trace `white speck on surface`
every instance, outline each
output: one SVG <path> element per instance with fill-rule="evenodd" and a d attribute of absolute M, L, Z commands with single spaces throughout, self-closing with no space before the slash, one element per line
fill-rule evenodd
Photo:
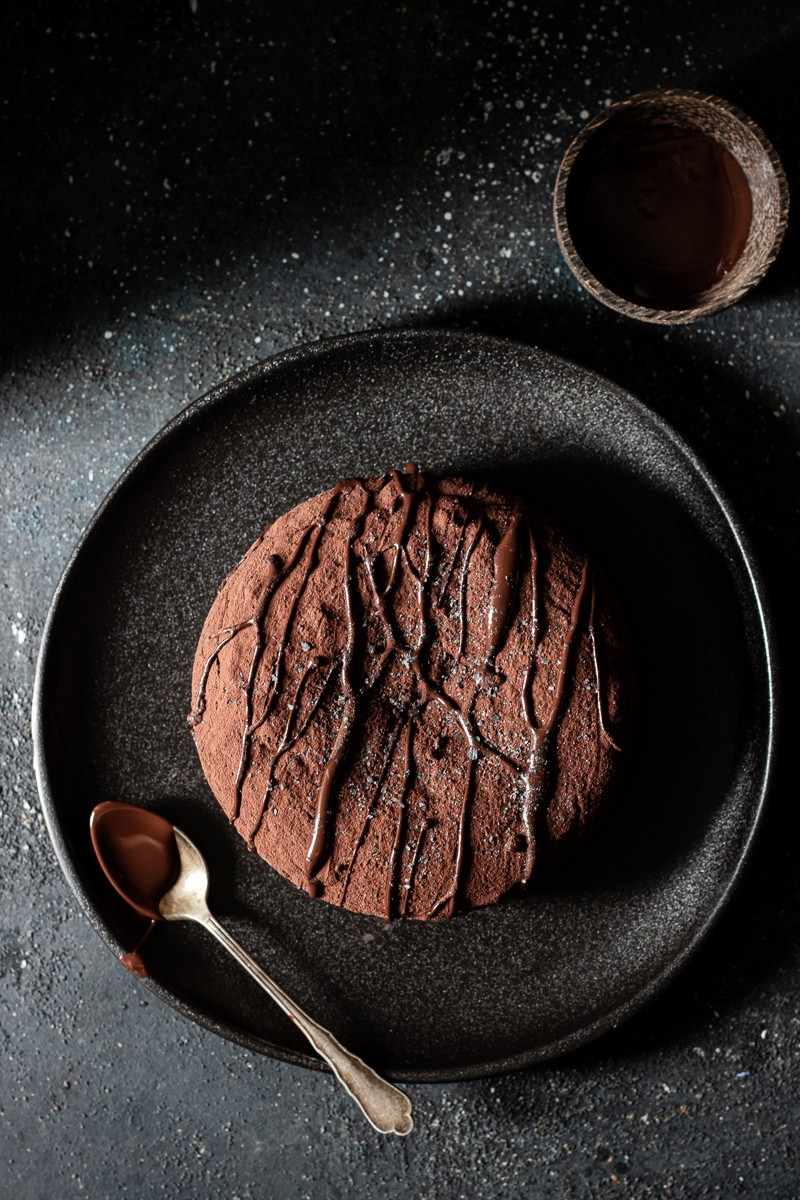
<path fill-rule="evenodd" d="M 13 621 L 11 623 L 11 628 L 12 634 L 18 643 L 21 645 L 25 642 L 27 636 L 25 628 Z"/>

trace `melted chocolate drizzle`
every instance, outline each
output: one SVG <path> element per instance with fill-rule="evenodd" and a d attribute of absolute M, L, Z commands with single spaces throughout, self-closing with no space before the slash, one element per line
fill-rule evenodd
<path fill-rule="evenodd" d="M 331 795 L 347 749 L 354 723 L 357 701 L 357 696 L 351 677 L 351 670 L 356 641 L 356 628 L 353 609 L 352 582 L 353 532 L 348 539 L 344 563 L 344 591 L 347 626 L 347 641 L 340 665 L 342 690 L 345 700 L 341 719 L 332 750 L 324 771 L 318 794 L 312 836 L 305 860 L 305 873 L 309 895 L 317 895 L 317 884 L 313 878 L 319 867 L 325 850 L 327 827 Z"/>
<path fill-rule="evenodd" d="M 248 847 L 253 850 L 256 837 L 261 828 L 274 784 L 274 775 L 275 769 L 282 757 L 293 748 L 305 731 L 316 712 L 336 667 L 336 663 L 330 664 L 321 686 L 305 717 L 296 730 L 294 728 L 302 701 L 302 695 L 306 682 L 314 670 L 327 661 L 323 659 L 314 658 L 306 665 L 299 678 L 289 710 L 281 741 L 267 764 L 267 781 L 261 803 L 253 825 L 247 836 Z"/>
<path fill-rule="evenodd" d="M 369 802 L 366 808 L 363 822 L 349 859 L 343 880 L 340 902 L 343 903 L 348 887 L 353 866 L 358 852 L 363 842 L 369 823 L 373 819 L 379 797 L 389 770 L 403 723 L 398 722 L 395 726 L 390 739 L 389 748 L 382 770 L 376 782 Z"/>
<path fill-rule="evenodd" d="M 595 690 L 597 702 L 599 730 L 608 745 L 617 752 L 621 752 L 621 747 L 608 730 L 603 709 L 601 677 L 595 628 L 595 612 L 596 594 L 595 581 L 593 576 L 588 631 L 591 644 L 596 685 Z"/>
<path fill-rule="evenodd" d="M 407 913 L 421 849 L 431 825 L 424 817 L 415 826 L 412 845 L 409 839 L 408 803 L 415 773 L 414 726 L 426 704 L 437 703 L 460 730 L 466 752 L 465 782 L 458 817 L 450 883 L 431 911 L 454 913 L 469 845 L 469 820 L 481 756 L 493 756 L 516 769 L 525 785 L 520 815 L 526 841 L 522 885 L 529 883 L 536 858 L 537 820 L 551 786 L 550 751 L 564 701 L 572 651 L 591 577 L 591 599 L 587 625 L 595 672 L 599 733 L 612 749 L 621 749 L 606 727 L 595 626 L 595 585 L 588 559 L 584 561 L 562 648 L 548 714 L 538 722 L 533 710 L 533 687 L 540 634 L 538 551 L 521 504 L 515 504 L 494 552 L 493 577 L 488 603 L 483 669 L 496 676 L 495 660 L 504 645 L 518 605 L 523 539 L 527 530 L 531 583 L 529 660 L 521 693 L 522 714 L 529 731 L 529 756 L 523 768 L 480 735 L 473 713 L 476 696 L 466 711 L 434 684 L 426 668 L 434 555 L 433 518 L 435 487 L 413 464 L 406 465 L 409 487 L 400 471 L 392 471 L 373 489 L 360 479 L 345 480 L 332 490 L 323 512 L 301 535 L 287 563 L 273 556 L 267 560 L 267 575 L 255 613 L 243 623 L 220 631 L 221 639 L 205 662 L 190 723 L 194 726 L 203 720 L 208 679 L 221 651 L 244 629 L 255 628 L 256 637 L 244 690 L 246 711 L 231 821 L 238 819 L 254 733 L 267 720 L 280 693 L 283 662 L 298 604 L 317 562 L 319 543 L 343 496 L 360 489 L 364 499 L 347 535 L 341 583 L 346 629 L 345 645 L 334 661 L 311 658 L 300 673 L 279 742 L 268 764 L 262 801 L 246 840 L 252 849 L 267 811 L 279 761 L 296 745 L 313 718 L 338 668 L 342 712 L 316 796 L 312 832 L 304 863 L 307 891 L 313 898 L 319 891 L 318 875 L 329 856 L 330 829 L 341 770 L 349 752 L 360 700 L 377 687 L 391 658 L 400 661 L 409 672 L 413 687 L 393 731 L 385 760 L 365 808 L 364 819 L 342 876 L 339 903 L 344 902 L 355 861 L 377 808 L 397 747 L 401 745 L 400 791 L 394 803 L 396 822 L 386 866 L 384 905 L 386 918 Z M 461 555 L 457 610 L 457 659 L 479 635 L 467 629 L 467 595 L 470 561 L 484 529 L 484 513 L 479 513 L 466 540 L 471 519 L 468 505 L 462 517 L 457 544 L 434 605 L 441 608 Z M 384 641 L 369 679 L 357 690 L 352 673 L 361 623 L 356 612 L 357 571 L 361 565 Z M 254 719 L 255 687 L 266 647 L 265 630 L 273 597 L 300 562 L 302 570 L 278 633 L 266 699 L 259 719 Z M 391 516 L 381 546 L 370 555 L 355 550 L 380 491 L 390 482 L 396 490 L 397 530 L 390 538 Z M 416 635 L 407 642 L 397 628 L 389 603 L 406 569 L 416 600 Z M 424 498 L 422 563 L 415 569 L 408 544 L 418 506 Z M 322 679 L 303 719 L 298 718 L 309 679 L 322 668 Z M 391 558 L 383 588 L 377 584 L 375 561 L 389 551 Z M 464 499 L 453 495 L 455 515 Z M 404 879 L 403 855 L 410 859 Z"/>
<path fill-rule="evenodd" d="M 491 665 L 503 644 L 514 602 L 518 575 L 519 537 L 523 514 L 521 508 L 518 504 L 514 509 L 508 526 L 496 550 L 494 558 L 494 578 L 489 600 L 488 619 L 489 640 L 487 663 Z"/>
<path fill-rule="evenodd" d="M 407 819 L 408 794 L 411 786 L 413 774 L 413 736 L 414 724 L 413 719 L 409 719 L 404 727 L 402 785 L 401 791 L 397 804 L 397 822 L 388 865 L 385 893 L 385 908 L 387 922 L 392 917 L 392 903 L 396 877 L 399 873 L 401 850 L 404 841 Z"/>
<path fill-rule="evenodd" d="M 430 822 L 424 817 L 417 827 L 416 840 L 412 843 L 407 843 L 407 847 L 410 852 L 410 859 L 408 871 L 400 898 L 398 915 L 403 916 L 405 915 L 416 869 L 420 856 L 425 834 L 430 827 Z"/>
<path fill-rule="evenodd" d="M 522 813 L 527 845 L 521 881 L 523 886 L 528 886 L 534 865 L 537 842 L 536 818 L 550 784 L 549 753 L 550 743 L 563 703 L 570 654 L 585 595 L 589 571 L 589 560 L 584 561 L 580 582 L 573 604 L 568 628 L 562 647 L 552 704 L 545 720 L 537 725 L 533 714 L 530 693 L 532 679 L 535 647 L 538 639 L 538 587 L 536 582 L 538 556 L 531 532 L 530 542 L 532 589 L 532 610 L 531 614 L 532 648 L 526 680 L 521 695 L 523 714 L 530 732 L 530 743 L 528 764 L 524 779 L 525 788 Z"/>
<path fill-rule="evenodd" d="M 464 557 L 459 586 L 459 599 L 458 616 L 459 632 L 458 655 L 463 655 L 465 648 L 467 631 L 466 624 L 466 600 L 467 580 L 470 560 L 483 528 L 483 514 L 481 514 L 473 531 L 472 536 Z"/>
<path fill-rule="evenodd" d="M 141 949 L 145 942 L 150 936 L 158 923 L 154 917 L 149 923 L 144 933 L 137 943 L 134 949 L 120 956 L 119 963 L 130 973 L 139 978 L 147 978 L 149 974 L 146 961 L 141 953 Z"/>
<path fill-rule="evenodd" d="M 458 498 L 454 497 L 455 505 L 452 518 L 459 517 L 459 533 L 451 562 L 437 597 L 434 602 L 436 607 L 442 606 L 457 563 L 468 523 L 468 513 L 462 513 Z M 470 482 L 468 496 L 469 498 L 474 492 L 474 484 Z"/>
<path fill-rule="evenodd" d="M 229 819 L 233 824 L 238 818 L 241 807 L 242 789 L 249 765 L 253 734 L 267 719 L 279 687 L 281 665 L 295 609 L 312 571 L 321 534 L 341 494 L 353 481 L 342 481 L 335 487 L 323 512 L 303 533 L 289 561 L 285 563 L 276 555 L 268 556 L 266 576 L 256 610 L 251 617 L 231 628 L 220 631 L 224 636 L 207 659 L 202 673 L 194 709 L 187 719 L 192 728 L 202 720 L 206 704 L 206 692 L 211 669 L 218 660 L 222 649 L 246 628 L 255 628 L 256 636 L 247 679 L 244 684 L 245 702 L 245 720 L 243 728 L 239 762 L 235 779 L 233 804 Z M 311 549 L 278 640 L 275 663 L 270 674 L 271 682 L 263 715 L 256 723 L 253 718 L 255 682 L 266 646 L 265 625 L 272 599 L 281 583 L 289 577 L 310 540 Z M 247 840 L 252 844 L 253 833 Z"/>

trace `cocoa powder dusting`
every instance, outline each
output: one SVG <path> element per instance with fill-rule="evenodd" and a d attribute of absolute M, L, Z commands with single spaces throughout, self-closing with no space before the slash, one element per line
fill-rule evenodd
<path fill-rule="evenodd" d="M 616 776 L 629 720 L 627 645 L 618 608 L 601 576 L 553 523 L 499 492 L 456 478 L 430 478 L 410 464 L 379 479 L 345 481 L 282 516 L 260 536 L 223 585 L 207 618 L 195 659 L 190 725 L 208 782 L 236 828 L 275 869 L 311 894 L 365 914 L 431 919 L 494 902 L 579 839 L 605 807 Z"/>

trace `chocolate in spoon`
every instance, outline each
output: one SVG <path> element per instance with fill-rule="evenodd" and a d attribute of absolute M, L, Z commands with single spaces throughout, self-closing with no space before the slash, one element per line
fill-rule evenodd
<path fill-rule="evenodd" d="M 152 920 L 193 920 L 204 926 L 254 978 L 304 1034 L 362 1110 L 368 1121 L 380 1132 L 407 1135 L 413 1128 L 410 1100 L 337 1041 L 332 1034 L 313 1020 L 273 981 L 214 918 L 207 908 L 208 871 L 202 856 L 189 837 L 165 818 L 136 806 L 115 802 L 106 802 L 95 807 L 90 818 L 90 834 L 100 865 L 111 883 L 138 914 Z"/>

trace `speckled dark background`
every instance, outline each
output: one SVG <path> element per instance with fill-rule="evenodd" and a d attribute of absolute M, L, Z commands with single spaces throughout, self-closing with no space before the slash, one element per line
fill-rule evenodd
<path fill-rule="evenodd" d="M 692 328 L 652 330 L 609 314 L 580 291 L 560 262 L 551 225 L 550 198 L 559 156 L 582 122 L 610 99 L 659 84 L 706 87 L 745 107 L 776 142 L 798 200 L 798 127 L 794 116 L 800 20 L 792 3 L 730 5 L 459 3 L 168 3 L 47 5 L 31 1 L 6 8 L 3 34 L 2 325 L 5 364 L 0 412 L 3 466 L 0 866 L 0 1194 L 18 1197 L 324 1198 L 351 1195 L 431 1198 L 740 1197 L 787 1200 L 798 1196 L 798 871 L 798 801 L 793 767 L 800 484 L 800 304 L 795 231 L 764 285 L 738 306 Z M 484 1082 L 412 1089 L 419 1128 L 404 1143 L 374 1137 L 328 1079 L 253 1056 L 185 1022 L 124 974 L 80 915 L 47 841 L 33 779 L 28 725 L 35 658 L 44 615 L 70 548 L 102 496 L 133 454 L 187 401 L 255 359 L 303 341 L 352 330 L 425 324 L 470 327 L 534 342 L 606 372 L 668 417 L 705 460 L 733 499 L 760 558 L 777 621 L 785 699 L 783 753 L 764 833 L 738 898 L 690 968 L 651 1009 L 589 1048 L 543 1068 Z"/>

